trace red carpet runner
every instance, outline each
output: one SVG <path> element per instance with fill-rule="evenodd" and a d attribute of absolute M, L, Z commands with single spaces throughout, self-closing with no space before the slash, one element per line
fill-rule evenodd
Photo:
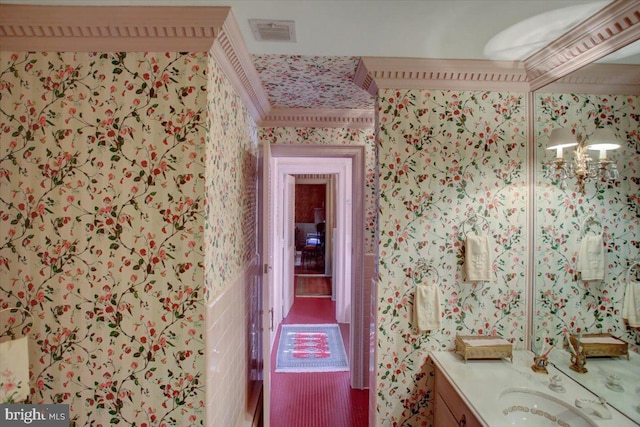
<path fill-rule="evenodd" d="M 275 366 L 277 346 L 274 345 L 271 361 L 272 365 L 271 376 L 271 427 L 368 427 L 369 391 L 350 389 L 349 371 L 320 373 L 275 373 Z M 321 323 L 335 323 L 335 303 L 328 298 L 296 298 L 293 307 L 284 324 Z M 349 325 L 340 324 L 344 344 L 349 342 Z"/>

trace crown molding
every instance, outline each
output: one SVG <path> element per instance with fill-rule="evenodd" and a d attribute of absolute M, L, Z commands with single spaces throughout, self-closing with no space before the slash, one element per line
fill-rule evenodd
<path fill-rule="evenodd" d="M 256 71 L 230 7 L 166 6 L 37 6 L 0 4 L 0 36 L 2 40 L 2 49 L 8 51 L 54 51 L 93 52 L 97 51 L 190 52 L 209 52 L 216 60 L 247 107 L 255 121 L 261 120 L 270 109 L 266 94 Z"/>
<path fill-rule="evenodd" d="M 362 58 L 360 58 L 356 70 L 353 81 L 355 85 L 366 91 L 371 95 L 375 97 L 379 89 L 376 83 L 371 74 L 367 68 Z"/>
<path fill-rule="evenodd" d="M 211 47 L 210 53 L 228 78 L 234 88 L 242 99 L 250 114 L 257 123 L 263 121 L 271 109 L 266 92 L 253 63 L 233 13 L 229 11 L 229 16 L 225 21 L 221 31 Z"/>
<path fill-rule="evenodd" d="M 296 179 L 296 184 L 327 184 L 331 182 L 333 175 L 331 174 L 292 174 Z"/>
<path fill-rule="evenodd" d="M 377 87 L 381 89 L 433 89 L 482 90 L 497 90 L 519 92 L 527 92 L 529 88 L 526 73 L 522 62 L 510 61 L 440 59 L 364 57 L 361 60 L 362 67 L 367 71 L 369 78 L 374 80 Z M 364 72 L 360 66 L 358 76 L 360 82 L 365 82 L 369 80 L 361 77 Z"/>
<path fill-rule="evenodd" d="M 272 109 L 230 7 L 169 6 L 77 6 L 17 5 L 0 3 L 0 33 L 3 51 L 61 51 L 84 52 L 106 51 L 209 52 L 223 71 L 258 125 L 266 126 L 371 128 L 375 125 L 374 110 L 322 109 Z M 610 71 L 595 76 L 570 73 L 640 38 L 640 0 L 616 0 L 555 41 L 523 61 L 503 61 L 362 57 L 358 65 L 352 82 L 376 97 L 380 88 L 400 89 L 487 90 L 530 92 L 558 80 L 554 85 L 545 87 L 545 91 L 638 94 L 637 74 L 624 73 L 627 79 L 609 79 Z"/>
<path fill-rule="evenodd" d="M 333 128 L 350 128 L 369 129 L 375 127 L 374 114 L 374 109 L 330 109 L 308 108 L 273 108 L 265 118 L 257 124 L 261 127 L 310 127 Z"/>
<path fill-rule="evenodd" d="M 207 52 L 230 12 L 231 7 L 206 7 L 188 6 L 184 7 L 110 6 L 58 6 L 0 4 L 0 37 L 2 41 L 2 50 L 15 51 L 58 52 L 62 51 L 87 52 L 140 51 L 147 52 Z"/>
<path fill-rule="evenodd" d="M 530 90 L 537 90 L 559 78 L 564 76 L 625 46 L 640 38 L 640 0 L 619 0 L 611 3 L 548 45 L 532 55 L 524 61 L 530 83 Z"/>
<path fill-rule="evenodd" d="M 638 65 L 622 64 L 594 63 L 590 64 L 563 77 L 547 85 L 539 90 L 548 93 L 578 93 L 601 94 L 611 95 L 615 94 L 630 95 L 640 95 L 640 77 Z"/>

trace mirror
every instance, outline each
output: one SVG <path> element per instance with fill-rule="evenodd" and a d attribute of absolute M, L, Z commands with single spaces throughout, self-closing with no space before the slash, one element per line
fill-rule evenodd
<path fill-rule="evenodd" d="M 640 280 L 640 54 L 618 59 L 614 53 L 609 57 L 574 72 L 534 93 L 534 156 L 535 168 L 534 266 L 534 305 L 532 327 L 533 339 L 539 344 L 546 339 L 557 345 L 550 360 L 560 369 L 597 395 L 605 397 L 610 404 L 635 422 L 640 422 L 640 328 L 631 328 L 621 319 L 626 287 L 629 281 Z M 615 183 L 599 178 L 585 179 L 584 194 L 579 190 L 575 178 L 568 178 L 563 182 L 561 174 L 542 164 L 556 159 L 556 151 L 546 149 L 551 130 L 558 127 L 570 128 L 589 142 L 596 128 L 613 129 L 621 148 L 606 153 L 606 157 L 617 165 L 619 175 Z M 582 374 L 569 370 L 570 360 L 569 354 L 563 347 L 565 332 L 590 334 L 608 333 L 629 343 L 630 361 L 623 358 L 588 358 L 586 367 L 590 372 Z M 590 267 L 581 265 L 581 250 L 592 251 L 585 236 L 595 236 L 595 255 L 604 257 L 603 268 L 597 267 L 593 277 L 603 279 L 581 280 Z M 564 159 L 568 164 L 575 159 L 575 146 L 564 151 Z M 616 373 L 625 381 L 624 387 L 614 384 L 617 380 L 606 379 Z M 636 41 L 627 51 L 640 48 L 640 42 Z M 589 151 L 590 156 L 597 160 L 598 152 Z"/>

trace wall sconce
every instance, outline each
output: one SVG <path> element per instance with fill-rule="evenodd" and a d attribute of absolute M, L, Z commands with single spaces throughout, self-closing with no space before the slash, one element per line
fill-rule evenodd
<path fill-rule="evenodd" d="M 581 134 L 573 134 L 570 128 L 558 128 L 551 131 L 547 149 L 556 149 L 556 159 L 547 164 L 546 173 L 552 172 L 554 177 L 559 180 L 561 189 L 566 189 L 566 180 L 570 178 L 576 178 L 578 190 L 585 195 L 585 183 L 587 179 L 603 179 L 609 181 L 615 181 L 618 177 L 617 165 L 611 160 L 607 159 L 606 152 L 620 147 L 619 143 L 612 130 L 608 129 L 596 129 L 589 139 L 589 143 Z M 563 157 L 563 149 L 576 146 L 573 161 L 565 161 Z M 592 159 L 587 152 L 589 150 L 598 150 L 600 153 L 598 161 Z"/>

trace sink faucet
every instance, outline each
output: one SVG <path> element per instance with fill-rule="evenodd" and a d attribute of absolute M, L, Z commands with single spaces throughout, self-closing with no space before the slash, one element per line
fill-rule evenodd
<path fill-rule="evenodd" d="M 611 419 L 612 417 L 611 413 L 607 405 L 606 399 L 600 396 L 598 401 L 583 399 L 576 399 L 575 403 L 576 407 L 586 409 L 590 409 L 591 413 L 603 419 Z"/>

